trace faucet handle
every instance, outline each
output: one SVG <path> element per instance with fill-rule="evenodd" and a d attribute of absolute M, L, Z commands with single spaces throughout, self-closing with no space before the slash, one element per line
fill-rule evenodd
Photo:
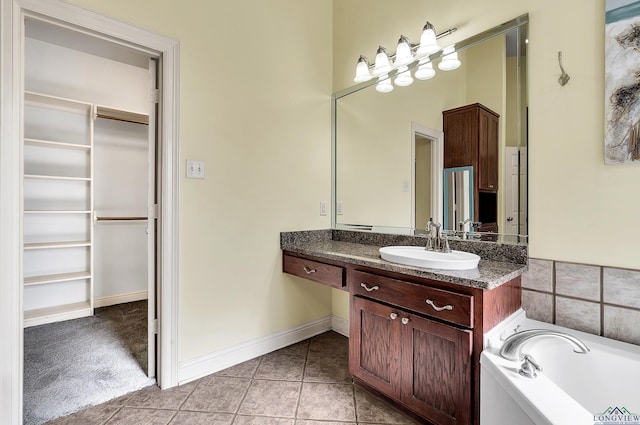
<path fill-rule="evenodd" d="M 445 253 L 451 253 L 451 250 L 449 245 L 448 238 L 446 233 L 443 233 L 443 241 L 442 252 Z"/>
<path fill-rule="evenodd" d="M 534 360 L 532 356 L 528 355 L 524 355 L 523 362 L 519 371 L 519 374 L 529 378 L 536 378 L 537 376 L 536 371 L 542 371 L 542 367 Z"/>

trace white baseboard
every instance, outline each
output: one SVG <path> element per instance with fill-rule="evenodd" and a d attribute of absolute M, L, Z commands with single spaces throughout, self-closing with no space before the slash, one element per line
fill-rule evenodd
<path fill-rule="evenodd" d="M 296 343 L 333 329 L 339 333 L 348 335 L 348 321 L 334 316 L 328 316 L 318 320 L 284 331 L 249 341 L 191 360 L 178 363 L 178 384 L 182 385 L 208 375 L 249 360 Z"/>
<path fill-rule="evenodd" d="M 120 294 L 102 297 L 98 298 L 94 298 L 94 308 L 104 307 L 119 304 L 137 301 L 144 300 L 148 299 L 148 291 L 144 290 L 145 291 L 140 291 Z"/>
<path fill-rule="evenodd" d="M 333 315 L 331 318 L 331 326 L 332 330 L 344 336 L 349 337 L 349 321 L 341 317 Z"/>

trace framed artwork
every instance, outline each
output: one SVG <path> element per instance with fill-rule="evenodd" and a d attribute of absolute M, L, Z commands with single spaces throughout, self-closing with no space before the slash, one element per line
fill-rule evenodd
<path fill-rule="evenodd" d="M 640 163 L 640 0 L 606 0 L 605 31 L 605 141 L 604 146 L 605 164 Z"/>

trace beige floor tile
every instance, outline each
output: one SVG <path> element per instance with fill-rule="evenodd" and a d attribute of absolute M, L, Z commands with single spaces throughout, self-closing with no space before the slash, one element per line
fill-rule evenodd
<path fill-rule="evenodd" d="M 303 376 L 305 365 L 305 357 L 271 353 L 264 356 L 261 361 L 255 375 L 255 379 L 281 380 L 296 381 L 301 381 Z"/>
<path fill-rule="evenodd" d="M 246 378 L 225 377 L 217 376 L 209 376 L 201 379 L 199 384 L 183 405 L 181 410 L 236 413 L 249 387 L 251 380 Z"/>
<path fill-rule="evenodd" d="M 415 422 L 410 418 L 393 407 L 385 401 L 358 386 L 355 386 L 355 394 L 357 415 L 359 423 L 394 424 L 414 424 Z"/>
<path fill-rule="evenodd" d="M 302 419 L 325 420 L 336 421 L 354 421 L 356 420 L 353 396 L 353 386 L 342 384 L 310 383 L 305 382 L 303 384 L 297 418 Z"/>
<path fill-rule="evenodd" d="M 168 425 L 176 412 L 171 410 L 143 409 L 124 407 L 113 416 L 105 425 Z"/>
<path fill-rule="evenodd" d="M 127 401 L 126 406 L 151 409 L 172 409 L 177 410 L 184 402 L 197 386 L 197 381 L 184 385 L 162 390 L 156 385 L 145 388 L 137 392 Z"/>
<path fill-rule="evenodd" d="M 170 425 L 230 425 L 234 419 L 234 414 L 224 413 L 196 412 L 183 411 L 179 411 L 170 423 Z"/>
<path fill-rule="evenodd" d="M 261 416 L 246 416 L 238 415 L 234 421 L 233 425 L 294 425 L 294 419 L 282 418 L 269 417 Z"/>
<path fill-rule="evenodd" d="M 309 345 L 309 340 L 305 340 L 300 342 L 283 348 L 274 352 L 274 354 L 286 354 L 291 355 L 306 356 L 308 351 Z"/>
<path fill-rule="evenodd" d="M 335 332 L 331 331 L 319 335 L 310 339 L 309 356 L 340 357 L 348 357 L 348 338 L 345 337 Z"/>
<path fill-rule="evenodd" d="M 223 370 L 214 374 L 217 376 L 242 377 L 245 378 L 253 378 L 253 377 L 260 362 L 260 357 L 258 357 Z"/>
<path fill-rule="evenodd" d="M 275 417 L 290 418 L 294 418 L 299 397 L 301 382 L 258 380 L 254 380 L 251 385 L 244 400 L 241 405 L 238 413 L 242 415 L 270 416 Z"/>
<path fill-rule="evenodd" d="M 309 357 L 306 364 L 304 375 L 304 382 L 311 382 L 340 383 L 349 384 L 353 381 L 348 369 L 348 357 L 342 357 L 337 358 L 327 357 Z"/>

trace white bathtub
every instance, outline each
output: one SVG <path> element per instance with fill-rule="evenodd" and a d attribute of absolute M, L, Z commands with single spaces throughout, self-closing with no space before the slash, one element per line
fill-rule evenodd
<path fill-rule="evenodd" d="M 529 319 L 520 310 L 488 334 L 485 340 L 485 349 L 481 356 L 481 425 L 555 425 L 640 424 L 640 346 L 620 342 Z M 521 362 L 508 361 L 499 356 L 498 352 L 504 338 L 513 333 L 518 324 L 521 330 L 544 328 L 568 333 L 581 339 L 592 350 L 587 354 L 574 353 L 567 341 L 554 338 L 542 338 L 528 342 L 523 352 L 532 356 L 543 369 L 535 379 L 523 377 L 518 372 Z M 617 407 L 625 414 L 618 413 Z"/>

